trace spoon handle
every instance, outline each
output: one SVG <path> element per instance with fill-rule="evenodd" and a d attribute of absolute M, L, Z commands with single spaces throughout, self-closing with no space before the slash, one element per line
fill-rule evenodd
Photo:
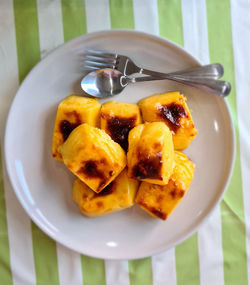
<path fill-rule="evenodd" d="M 212 93 L 221 97 L 225 97 L 229 94 L 231 90 L 231 86 L 229 82 L 211 79 L 197 78 L 194 79 L 190 78 L 186 78 L 178 76 L 172 76 L 163 78 L 163 77 L 159 78 L 159 77 L 148 76 L 140 77 L 133 77 L 129 76 L 125 78 L 130 82 L 133 83 L 138 82 L 149 81 L 158 80 L 162 80 L 166 79 L 171 80 L 187 85 L 194 87 L 207 92 Z"/>

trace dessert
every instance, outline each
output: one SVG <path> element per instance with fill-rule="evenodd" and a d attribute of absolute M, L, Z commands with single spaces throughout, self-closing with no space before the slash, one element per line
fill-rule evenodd
<path fill-rule="evenodd" d="M 135 104 L 131 104 L 112 101 L 110 101 L 103 104 L 101 108 L 100 115 L 100 123 L 101 129 L 105 130 L 107 134 L 109 134 L 114 141 L 120 144 L 122 148 L 126 151 L 128 150 L 128 135 L 130 130 L 136 126 L 141 123 L 141 116 L 139 107 Z"/>
<path fill-rule="evenodd" d="M 124 169 L 115 180 L 114 180 L 107 186 L 98 194 L 94 192 L 84 183 L 78 179 L 75 180 L 73 186 L 73 198 L 74 202 L 78 205 L 82 213 L 87 216 L 92 217 L 97 217 L 101 216 L 118 211 L 128 208 L 134 205 L 134 201 L 135 197 L 139 184 L 139 182 L 133 179 L 128 178 L 127 173 L 127 169 Z"/>
<path fill-rule="evenodd" d="M 168 127 L 162 122 L 155 122 L 151 123 L 140 124 L 129 132 L 129 148 L 127 156 L 128 164 L 128 174 L 130 178 L 138 179 L 144 181 L 156 184 L 163 185 L 167 184 L 170 176 L 172 173 L 173 169 L 174 151 L 172 139 L 172 135 Z"/>
<path fill-rule="evenodd" d="M 178 92 L 170 92 L 162 94 L 157 94 L 139 101 L 139 105 L 110 101 L 105 103 L 101 106 L 97 100 L 73 95 L 69 96 L 59 104 L 57 114 L 53 136 L 52 151 L 53 156 L 56 160 L 63 161 L 66 166 L 76 177 L 73 184 L 73 199 L 80 209 L 82 214 L 89 217 L 97 217 L 125 209 L 132 206 L 136 203 L 144 210 L 148 212 L 151 216 L 166 220 L 185 195 L 193 178 L 194 170 L 194 164 L 185 154 L 173 149 L 182 149 L 187 147 L 197 134 L 190 112 L 186 104 L 186 98 Z"/>
<path fill-rule="evenodd" d="M 59 104 L 57 111 L 56 119 L 54 128 L 52 146 L 52 153 L 53 157 L 57 160 L 62 161 L 61 153 L 58 150 L 59 146 L 63 144 L 66 140 L 74 128 L 78 126 L 83 123 L 87 123 L 92 126 L 98 126 L 99 118 L 99 113 L 101 105 L 97 100 L 91 98 L 87 98 L 75 95 L 70 95 Z"/>
<path fill-rule="evenodd" d="M 158 94 L 142 99 L 139 103 L 142 112 L 143 120 L 146 122 L 153 122 L 160 121 L 164 122 L 168 126 L 171 131 L 173 135 L 173 141 L 175 150 L 181 150 L 187 148 L 192 141 L 195 137 L 197 133 L 190 111 L 186 103 L 186 98 L 179 92 L 167 92 L 169 93 Z"/>
<path fill-rule="evenodd" d="M 85 183 L 94 191 L 98 193 L 114 180 L 126 166 L 126 156 L 124 150 L 115 142 L 104 131 L 86 124 L 82 124 L 73 130 L 64 144 L 59 147 L 59 151 L 62 155 L 63 161 L 67 168 L 75 174 L 79 179 Z"/>
<path fill-rule="evenodd" d="M 151 215 L 158 218 L 164 220 L 168 217 L 183 198 L 187 191 L 193 178 L 194 172 L 194 165 L 192 161 L 183 153 L 175 150 L 174 160 L 175 164 L 172 175 L 171 175 L 167 185 L 159 185 L 151 184 L 146 182 L 142 182 L 139 188 L 138 192 L 136 196 L 136 202 L 141 208 L 145 210 Z"/>

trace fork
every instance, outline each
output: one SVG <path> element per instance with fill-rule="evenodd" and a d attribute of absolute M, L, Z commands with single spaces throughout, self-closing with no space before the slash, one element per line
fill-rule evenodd
<path fill-rule="evenodd" d="M 224 70 L 222 65 L 218 63 L 197 67 L 192 68 L 170 73 L 163 73 L 150 70 L 137 66 L 129 57 L 115 53 L 109 53 L 101 51 L 93 50 L 87 50 L 83 58 L 84 62 L 83 66 L 85 70 L 91 71 L 106 68 L 110 68 L 118 70 L 126 76 L 137 73 L 142 74 L 150 75 L 153 77 L 158 77 L 167 79 L 175 81 L 198 88 L 199 89 L 207 91 L 215 89 L 216 93 L 223 97 L 228 95 L 231 91 L 231 87 L 229 82 L 222 81 L 216 80 L 223 76 Z"/>
<path fill-rule="evenodd" d="M 108 68 L 117 69 L 125 75 L 130 75 L 135 73 L 144 74 L 155 76 L 165 77 L 165 73 L 158 72 L 150 70 L 137 66 L 128 56 L 122 55 L 115 53 L 110 53 L 94 50 L 87 50 L 83 57 L 84 61 L 84 68 L 87 70 L 96 70 L 104 68 Z M 191 78 L 197 78 L 218 79 L 222 77 L 224 73 L 224 70 L 222 65 L 218 63 L 197 67 L 196 67 L 179 71 L 166 74 L 168 76 L 172 75 L 179 76 L 187 76 Z"/>

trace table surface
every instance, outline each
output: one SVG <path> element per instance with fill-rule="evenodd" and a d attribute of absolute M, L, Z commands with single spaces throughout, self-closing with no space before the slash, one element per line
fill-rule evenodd
<path fill-rule="evenodd" d="M 250 267 L 249 263 L 250 239 L 250 131 L 249 100 L 250 80 L 248 80 L 248 69 L 250 65 L 250 2 L 246 0 L 168 0 L 31 0 L 0 0 L 0 94 L 1 98 L 0 111 L 1 156 L 0 181 L 0 283 L 5 285 L 14 284 L 50 284 L 121 285 L 204 284 L 249 284 L 248 279 Z M 225 69 L 224 79 L 232 83 L 232 91 L 227 100 L 233 117 L 236 133 L 236 161 L 231 181 L 223 200 L 210 217 L 194 235 L 173 249 L 151 257 L 130 261 L 118 261 L 95 259 L 74 252 L 55 242 L 43 233 L 29 218 L 18 201 L 11 186 L 5 169 L 3 144 L 5 124 L 8 111 L 19 85 L 33 66 L 50 51 L 62 43 L 80 35 L 94 31 L 123 28 L 137 30 L 162 36 L 182 46 L 203 63 L 216 62 L 222 63 Z"/>

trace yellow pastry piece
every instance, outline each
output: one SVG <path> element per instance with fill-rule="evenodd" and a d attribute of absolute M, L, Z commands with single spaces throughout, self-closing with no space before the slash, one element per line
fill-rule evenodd
<path fill-rule="evenodd" d="M 172 132 L 173 136 L 174 149 L 181 150 L 189 146 L 191 142 L 195 137 L 197 133 L 197 129 L 195 127 L 188 107 L 186 103 L 186 99 L 183 95 L 178 92 L 168 92 L 170 93 L 157 94 L 147 98 L 141 100 L 139 103 L 142 113 L 143 120 L 147 122 L 164 121 Z"/>
<path fill-rule="evenodd" d="M 52 153 L 53 157 L 57 160 L 62 161 L 61 155 L 58 151 L 58 147 L 64 143 L 74 128 L 83 123 L 87 123 L 92 126 L 98 126 L 99 117 L 99 113 L 101 105 L 97 100 L 90 98 L 83 97 L 75 95 L 70 95 L 59 104 L 57 111 L 56 119 L 54 129 L 52 145 Z"/>
<path fill-rule="evenodd" d="M 84 182 L 94 191 L 98 193 L 119 175 L 126 165 L 126 156 L 124 151 L 120 146 L 120 145 L 113 141 L 108 134 L 104 131 L 86 124 L 82 124 L 73 130 L 64 144 L 59 147 L 59 151 L 62 155 L 63 161 L 67 168 L 75 174 L 78 178 Z"/>
<path fill-rule="evenodd" d="M 174 150 L 171 132 L 164 122 L 154 122 L 150 123 L 141 124 L 136 127 L 130 131 L 129 136 L 129 148 L 127 156 L 128 164 L 128 174 L 130 178 L 138 179 L 144 181 L 155 184 L 164 185 L 168 183 L 169 178 L 172 173 L 173 169 L 174 157 Z"/>
<path fill-rule="evenodd" d="M 194 163 L 183 153 L 175 150 L 175 164 L 174 168 L 173 173 L 170 178 L 168 184 L 163 186 L 152 184 L 145 182 L 141 183 L 136 198 L 136 203 L 143 209 L 153 216 L 161 219 L 166 220 L 167 218 L 183 198 L 188 189 L 193 178 L 194 172 Z"/>
<path fill-rule="evenodd" d="M 123 149 L 127 152 L 128 146 L 128 134 L 130 130 L 136 126 L 141 123 L 141 116 L 139 107 L 135 104 L 124 103 L 112 101 L 103 104 L 101 108 L 100 115 L 100 121 L 101 129 L 105 130 L 107 134 L 109 134 L 114 141 L 120 144 Z"/>
<path fill-rule="evenodd" d="M 83 214 L 90 217 L 97 217 L 105 215 L 114 212 L 122 210 L 129 207 L 133 206 L 135 197 L 139 184 L 139 182 L 133 179 L 128 178 L 127 174 L 127 170 L 125 168 L 116 179 L 107 186 L 98 194 L 94 192 L 84 183 L 78 179 L 74 180 L 73 191 L 73 199 L 78 205 L 82 213 Z"/>

